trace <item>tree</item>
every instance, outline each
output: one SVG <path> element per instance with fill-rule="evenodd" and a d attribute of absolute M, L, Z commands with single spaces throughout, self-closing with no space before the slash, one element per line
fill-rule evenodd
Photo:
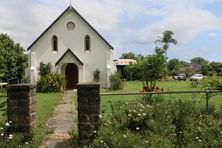
<path fill-rule="evenodd" d="M 169 74 L 174 75 L 178 74 L 179 73 L 186 73 L 187 69 L 189 65 L 188 63 L 184 61 L 180 61 L 180 60 L 175 58 L 173 59 L 172 59 L 168 61 L 167 66 Z"/>
<path fill-rule="evenodd" d="M 196 57 L 192 59 L 191 60 L 191 64 L 198 64 L 202 66 L 203 65 L 208 63 L 209 62 L 205 59 L 201 57 Z"/>
<path fill-rule="evenodd" d="M 208 73 L 209 68 L 208 63 L 209 62 L 205 59 L 201 57 L 196 57 L 192 59 L 191 60 L 191 64 L 193 68 L 196 72 L 200 72 L 205 75 L 209 74 Z M 198 68 L 199 67 L 201 68 Z"/>
<path fill-rule="evenodd" d="M 135 54 L 132 52 L 126 52 L 128 53 L 123 53 L 121 57 L 119 58 L 122 59 L 135 59 L 136 60 L 137 59 Z"/>
<path fill-rule="evenodd" d="M 140 69 L 137 64 L 130 64 L 132 65 L 128 65 L 124 68 L 126 75 L 127 80 L 142 80 L 142 76 L 141 73 L 138 72 Z M 142 57 L 139 61 L 143 59 Z"/>
<path fill-rule="evenodd" d="M 141 74 L 142 82 L 143 82 L 143 86 L 147 88 L 147 90 L 152 91 L 156 85 L 157 80 L 161 78 L 164 74 L 166 71 L 166 59 L 164 55 L 164 51 L 160 48 L 156 48 L 155 50 L 155 54 L 147 56 L 142 59 L 136 64 L 133 66 L 136 68 L 137 72 Z"/>
<path fill-rule="evenodd" d="M 174 33 L 172 31 L 168 30 L 167 30 L 163 32 L 163 36 L 162 37 L 158 36 L 159 39 L 156 40 L 155 43 L 159 42 L 163 43 L 163 47 L 162 47 L 165 53 L 165 57 L 167 57 L 167 51 L 169 47 L 169 43 L 173 43 L 175 46 L 177 44 L 177 40 L 172 37 Z"/>
<path fill-rule="evenodd" d="M 221 73 L 222 63 L 218 62 L 210 62 L 208 65 L 208 67 L 210 71 L 214 71 L 218 73 Z"/>
<path fill-rule="evenodd" d="M 189 63 L 185 61 L 180 61 L 180 64 L 184 66 L 185 67 L 189 66 Z"/>
<path fill-rule="evenodd" d="M 4 78 L 2 78 L 2 80 L 7 81 L 8 79 L 17 78 L 21 81 L 24 76 L 25 69 L 27 66 L 27 59 L 28 61 L 27 55 L 24 54 L 24 50 L 20 45 L 19 43 L 14 43 L 14 41 L 6 34 L 0 34 L 0 68 L 2 73 L 4 73 Z"/>
<path fill-rule="evenodd" d="M 174 59 L 169 60 L 169 61 L 167 65 L 168 70 L 171 71 L 175 70 L 179 70 L 179 67 L 178 66 L 180 63 L 179 59 L 174 58 Z"/>
<path fill-rule="evenodd" d="M 144 58 L 145 57 L 141 54 L 137 54 L 139 55 L 136 55 L 136 60 L 139 60 Z"/>
<path fill-rule="evenodd" d="M 202 74 L 204 75 L 208 75 L 209 67 L 209 65 L 207 64 L 203 64 L 202 67 Z"/>

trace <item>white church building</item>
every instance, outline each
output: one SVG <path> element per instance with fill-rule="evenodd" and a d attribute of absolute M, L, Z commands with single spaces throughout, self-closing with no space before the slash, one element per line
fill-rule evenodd
<path fill-rule="evenodd" d="M 77 83 L 88 82 L 93 82 L 93 73 L 96 69 L 100 69 L 100 83 L 102 87 L 110 87 L 109 76 L 116 71 L 116 67 L 115 63 L 113 59 L 113 47 L 91 26 L 71 5 L 39 36 L 28 48 L 29 54 L 29 60 L 28 75 L 30 79 L 31 83 L 35 84 L 39 77 L 38 73 L 39 73 L 38 69 L 41 62 L 46 64 L 51 63 L 53 72 L 62 74 L 65 76 L 67 83 L 67 89 L 76 89 Z"/>

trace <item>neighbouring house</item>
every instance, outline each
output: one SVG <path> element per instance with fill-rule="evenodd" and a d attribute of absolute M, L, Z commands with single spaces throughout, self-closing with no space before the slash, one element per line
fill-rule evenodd
<path fill-rule="evenodd" d="M 115 60 L 116 65 L 117 69 L 117 71 L 121 76 L 122 79 L 126 79 L 126 75 L 124 69 L 125 67 L 132 64 L 136 64 L 138 62 L 136 60 L 132 59 L 117 59 L 119 60 Z"/>
<path fill-rule="evenodd" d="M 100 71 L 100 83 L 102 87 L 109 87 L 110 83 L 109 81 L 109 77 L 112 73 L 116 71 L 116 66 L 113 60 L 113 47 L 91 26 L 71 5 L 39 36 L 28 48 L 29 54 L 29 60 L 28 75 L 30 78 L 31 83 L 35 83 L 39 79 L 38 70 L 40 62 L 47 63 L 51 63 L 53 72 L 62 74 L 65 76 L 67 83 L 67 89 L 74 89 L 77 87 L 77 83 L 92 82 L 93 78 L 93 72 L 98 68 Z"/>
<path fill-rule="evenodd" d="M 202 65 L 194 63 L 190 63 L 192 64 L 189 64 L 189 68 L 193 70 L 194 72 L 199 73 L 200 73 L 202 69 Z"/>

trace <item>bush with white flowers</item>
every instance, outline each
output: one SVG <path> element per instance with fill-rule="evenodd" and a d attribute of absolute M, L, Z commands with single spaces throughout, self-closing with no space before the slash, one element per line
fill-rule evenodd
<path fill-rule="evenodd" d="M 29 146 L 29 142 L 28 141 L 24 141 L 24 140 L 28 140 L 29 139 L 25 139 L 22 135 L 18 134 L 9 133 L 9 129 L 10 127 L 13 123 L 12 121 L 8 121 L 3 124 L 1 124 L 0 129 L 0 147 L 3 148 L 3 147 L 8 148 L 20 147 L 24 147 L 24 145 Z"/>
<path fill-rule="evenodd" d="M 204 104 L 197 106 L 194 105 L 193 102 L 185 101 L 157 101 L 149 103 L 143 100 L 139 100 L 122 103 L 118 102 L 118 103 L 111 106 L 112 110 L 112 115 L 101 118 L 101 123 L 100 130 L 93 132 L 95 138 L 93 142 L 89 147 L 130 147 L 134 148 L 141 147 L 220 147 L 222 144 L 222 109 L 217 112 L 211 104 L 208 114 L 206 113 Z"/>

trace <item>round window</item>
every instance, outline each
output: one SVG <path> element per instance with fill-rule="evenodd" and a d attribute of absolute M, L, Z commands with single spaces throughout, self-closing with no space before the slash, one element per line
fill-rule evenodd
<path fill-rule="evenodd" d="M 69 30 L 73 30 L 75 28 L 75 24 L 72 22 L 68 22 L 67 25 L 67 29 Z"/>

